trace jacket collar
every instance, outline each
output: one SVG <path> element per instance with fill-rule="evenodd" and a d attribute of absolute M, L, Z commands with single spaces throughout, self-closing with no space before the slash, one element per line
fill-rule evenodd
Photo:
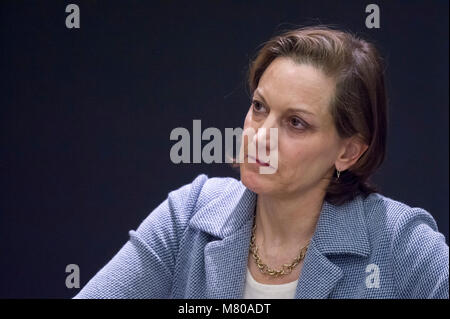
<path fill-rule="evenodd" d="M 252 218 L 256 205 L 256 194 L 244 186 L 241 181 L 234 181 L 225 188 L 218 197 L 208 203 L 197 211 L 190 221 L 190 226 L 201 231 L 208 233 L 218 238 L 223 239 L 233 234 L 245 224 L 248 220 Z"/>
<path fill-rule="evenodd" d="M 323 254 L 353 254 L 363 256 L 368 256 L 370 252 L 370 247 L 365 224 L 364 203 L 360 194 L 352 200 L 340 206 L 334 205 L 326 201 L 324 201 L 315 232 L 312 239 L 315 243 L 316 248 Z M 202 207 L 193 217 L 190 222 L 190 226 L 199 230 L 210 234 L 220 239 L 223 239 L 233 234 L 252 219 L 255 210 L 257 195 L 243 185 L 241 180 L 228 186 L 219 197 Z"/>

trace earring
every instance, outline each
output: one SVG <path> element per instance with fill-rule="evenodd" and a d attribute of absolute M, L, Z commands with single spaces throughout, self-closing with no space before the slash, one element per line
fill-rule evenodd
<path fill-rule="evenodd" d="M 337 179 L 339 179 L 340 173 L 340 171 L 336 169 L 337 171 Z"/>

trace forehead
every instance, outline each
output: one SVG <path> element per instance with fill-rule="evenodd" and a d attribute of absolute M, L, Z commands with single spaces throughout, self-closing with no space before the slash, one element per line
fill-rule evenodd
<path fill-rule="evenodd" d="M 335 85 L 334 79 L 327 76 L 320 70 L 313 66 L 308 64 L 300 64 L 287 57 L 278 57 L 270 64 L 263 74 L 254 93 L 261 94 L 272 107 L 299 107 L 307 110 L 319 116 L 324 116 L 328 113 L 329 105 L 334 93 Z"/>

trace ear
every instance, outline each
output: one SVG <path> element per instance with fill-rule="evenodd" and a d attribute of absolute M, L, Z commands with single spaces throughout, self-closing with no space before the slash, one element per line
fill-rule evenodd
<path fill-rule="evenodd" d="M 355 135 L 351 137 L 344 140 L 343 145 L 339 154 L 335 162 L 335 166 L 338 171 L 343 171 L 351 167 L 362 155 L 368 148 L 368 145 L 364 143 L 361 137 Z"/>

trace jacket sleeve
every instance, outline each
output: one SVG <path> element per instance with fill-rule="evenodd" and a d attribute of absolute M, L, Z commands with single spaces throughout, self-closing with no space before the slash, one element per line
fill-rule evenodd
<path fill-rule="evenodd" d="M 411 208 L 399 217 L 396 223 L 392 246 L 394 274 L 398 298 L 425 299 L 432 299 L 449 298 L 449 248 L 445 241 L 444 235 L 439 232 L 435 221 L 429 213 L 421 208 Z"/>
<path fill-rule="evenodd" d="M 207 179 L 207 175 L 201 174 L 193 182 L 169 193 L 168 198 L 152 211 L 136 230 L 129 230 L 129 239 L 110 261 L 90 280 L 73 299 L 114 299 L 119 298 L 130 299 L 153 298 L 168 298 L 170 294 L 175 263 L 179 245 L 179 240 L 187 226 L 202 186 Z"/>

